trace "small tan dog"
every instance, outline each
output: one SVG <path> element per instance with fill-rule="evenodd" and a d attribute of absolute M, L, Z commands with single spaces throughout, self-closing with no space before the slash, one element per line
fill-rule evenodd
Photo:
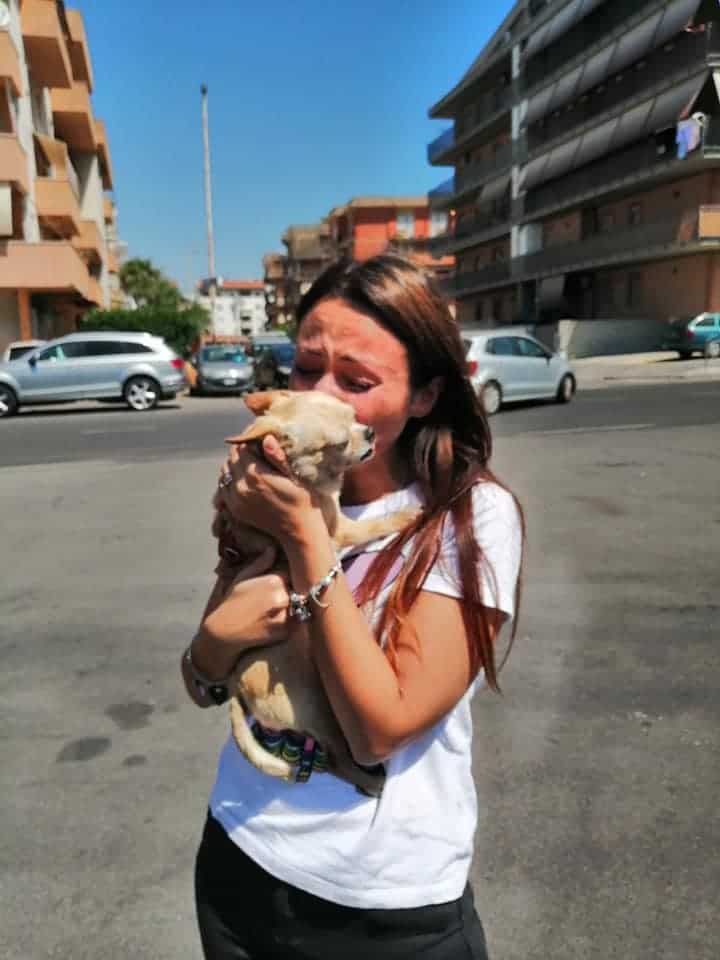
<path fill-rule="evenodd" d="M 404 530 L 418 515 L 414 510 L 402 511 L 385 517 L 355 521 L 343 516 L 338 503 L 345 470 L 373 456 L 373 430 L 356 422 L 352 406 L 318 391 L 296 392 L 281 390 L 248 395 L 244 401 L 257 418 L 243 433 L 226 439 L 228 444 L 247 444 L 271 434 L 276 437 L 287 459 L 288 471 L 295 481 L 309 489 L 320 508 L 336 548 L 358 545 Z M 292 643 L 283 642 L 250 650 L 238 660 L 230 686 L 230 708 L 233 736 L 246 759 L 264 773 L 292 781 L 296 767 L 265 749 L 255 738 L 246 720 L 245 709 L 265 728 L 277 731 L 290 730 L 314 738 L 328 756 L 328 770 L 369 794 L 379 795 L 383 779 L 356 764 L 330 706 L 316 670 L 307 651 L 300 650 L 296 637 Z M 246 560 L 277 544 L 268 535 L 249 526 L 237 524 L 221 508 L 220 495 L 216 493 L 213 532 L 222 543 L 229 544 Z"/>

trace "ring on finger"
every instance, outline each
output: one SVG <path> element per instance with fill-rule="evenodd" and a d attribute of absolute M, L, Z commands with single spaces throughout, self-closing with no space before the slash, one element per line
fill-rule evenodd
<path fill-rule="evenodd" d="M 228 487 L 232 484 L 233 480 L 231 473 L 228 471 L 224 471 L 219 478 L 218 485 L 220 488 L 224 488 Z"/>

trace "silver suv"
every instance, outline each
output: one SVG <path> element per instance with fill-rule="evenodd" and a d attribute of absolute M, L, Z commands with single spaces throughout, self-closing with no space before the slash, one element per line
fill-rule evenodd
<path fill-rule="evenodd" d="M 123 401 L 134 411 L 152 410 L 159 401 L 173 399 L 178 391 L 185 387 L 184 361 L 160 338 L 146 333 L 114 332 L 73 333 L 53 340 L 13 361 L 0 364 L 0 417 L 14 415 L 20 406 L 50 402 L 94 399 Z"/>

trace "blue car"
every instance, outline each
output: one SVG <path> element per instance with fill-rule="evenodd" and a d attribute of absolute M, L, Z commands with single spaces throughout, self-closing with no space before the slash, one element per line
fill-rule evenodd
<path fill-rule="evenodd" d="M 672 322 L 664 345 L 664 349 L 677 351 L 682 359 L 689 359 L 694 353 L 700 353 L 707 358 L 716 359 L 720 357 L 720 313 L 705 312 L 691 319 Z"/>

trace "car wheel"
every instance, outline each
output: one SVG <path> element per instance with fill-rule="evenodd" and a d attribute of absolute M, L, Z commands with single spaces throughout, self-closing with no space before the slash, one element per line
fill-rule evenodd
<path fill-rule="evenodd" d="M 481 399 L 485 413 L 489 416 L 496 414 L 500 409 L 502 402 L 502 393 L 500 385 L 495 381 L 489 381 L 484 386 L 481 393 Z"/>
<path fill-rule="evenodd" d="M 123 398 L 130 409 L 137 412 L 142 412 L 154 409 L 158 404 L 161 393 L 159 385 L 154 379 L 148 376 L 138 375 L 130 378 L 125 385 L 123 392 Z"/>
<path fill-rule="evenodd" d="M 0 417 L 8 417 L 14 415 L 17 411 L 19 406 L 16 394 L 12 388 L 4 384 L 0 384 Z"/>
<path fill-rule="evenodd" d="M 575 392 L 576 387 L 574 377 L 569 374 L 564 375 L 559 384 L 556 395 L 556 399 L 558 403 L 566 404 L 570 402 Z"/>
<path fill-rule="evenodd" d="M 716 359 L 720 358 L 720 340 L 714 340 L 706 343 L 704 350 L 704 357 L 707 359 Z"/>
<path fill-rule="evenodd" d="M 679 351 L 679 358 L 682 360 L 688 360 L 692 358 L 692 351 Z"/>

